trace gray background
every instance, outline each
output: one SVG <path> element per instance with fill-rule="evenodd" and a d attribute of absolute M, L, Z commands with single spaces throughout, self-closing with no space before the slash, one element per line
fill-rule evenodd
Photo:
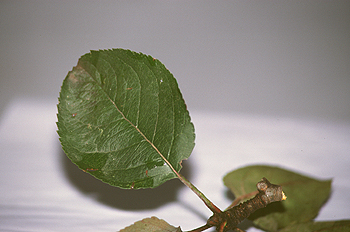
<path fill-rule="evenodd" d="M 56 103 L 61 84 L 67 73 L 75 65 L 80 56 L 91 50 L 113 48 L 125 48 L 151 55 L 161 61 L 175 76 L 190 110 L 229 112 L 283 116 L 297 118 L 319 118 L 329 120 L 350 120 L 350 1 L 306 1 L 54 1 L 0 1 L 0 112 L 2 113 L 11 100 L 17 98 L 48 99 Z"/>

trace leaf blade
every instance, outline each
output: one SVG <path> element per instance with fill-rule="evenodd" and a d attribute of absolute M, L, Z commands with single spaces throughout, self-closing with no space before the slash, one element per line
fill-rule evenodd
<path fill-rule="evenodd" d="M 77 64 L 64 80 L 61 90 L 58 107 L 58 132 L 63 149 L 69 158 L 82 169 L 109 184 L 123 188 L 142 188 L 155 187 L 177 176 L 173 173 L 180 171 L 181 167 L 181 161 L 188 158 L 194 146 L 194 128 L 175 79 L 163 64 L 149 56 L 142 54 L 120 49 L 113 50 L 93 51 L 81 57 Z"/>
<path fill-rule="evenodd" d="M 166 222 L 163 220 L 156 217 L 152 217 L 150 218 L 146 218 L 142 220 L 135 222 L 134 224 L 127 227 L 119 231 L 122 232 L 182 232 L 182 231 L 179 226 L 177 228 L 170 225 Z"/>
<path fill-rule="evenodd" d="M 320 232 L 318 231 L 327 232 L 345 232 L 350 231 L 350 220 L 341 220 L 339 221 L 314 221 L 303 223 L 288 226 L 279 231 L 282 232 L 296 232 L 294 231 L 303 232 Z"/>

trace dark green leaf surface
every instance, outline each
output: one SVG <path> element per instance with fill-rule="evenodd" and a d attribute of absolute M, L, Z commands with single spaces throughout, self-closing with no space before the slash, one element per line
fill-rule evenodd
<path fill-rule="evenodd" d="M 177 228 L 170 225 L 168 223 L 161 219 L 159 219 L 155 217 L 150 217 L 152 218 L 146 218 L 140 221 L 136 222 L 132 225 L 120 230 L 120 232 L 182 232 L 182 231 L 179 226 Z"/>
<path fill-rule="evenodd" d="M 279 231 L 282 232 L 349 232 L 350 230 L 350 220 L 342 220 L 340 221 L 322 221 L 312 222 L 302 223 L 294 225 L 289 226 Z"/>
<path fill-rule="evenodd" d="M 177 83 L 175 79 L 162 63 L 151 57 L 143 54 L 121 49 L 112 50 L 92 51 L 79 59 L 77 66 L 70 71 L 64 81 L 60 92 L 58 108 L 58 132 L 63 149 L 69 158 L 80 168 L 106 183 L 123 188 L 141 188 L 156 187 L 168 180 L 176 177 L 174 170 L 181 171 L 181 161 L 189 157 L 194 147 L 194 128 Z"/>
<path fill-rule="evenodd" d="M 254 224 L 268 231 L 276 231 L 289 225 L 302 222 L 308 222 L 317 216 L 319 210 L 328 198 L 330 193 L 331 185 L 331 180 L 321 181 L 304 176 L 281 168 L 268 166 L 249 166 L 234 171 L 228 174 L 224 178 L 224 183 L 234 194 L 237 198 L 251 192 L 256 191 L 256 184 L 262 177 L 266 177 L 271 183 L 281 185 L 287 197 L 286 201 L 272 203 L 265 208 L 257 211 L 250 217 L 254 222 Z"/>

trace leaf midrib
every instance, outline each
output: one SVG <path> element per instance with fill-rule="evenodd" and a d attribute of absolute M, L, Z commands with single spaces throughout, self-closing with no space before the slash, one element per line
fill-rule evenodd
<path fill-rule="evenodd" d="M 154 144 L 154 143 L 149 140 L 140 129 L 129 120 L 118 107 L 114 101 L 112 100 L 108 94 L 98 82 L 96 79 L 94 79 L 90 73 L 82 67 L 80 66 L 83 69 L 88 73 L 90 77 L 100 88 L 107 98 L 113 105 L 121 115 L 123 119 L 127 121 L 133 128 L 137 130 L 137 131 L 152 147 L 164 161 L 176 175 L 178 177 L 181 179 L 178 172 L 176 171 L 172 165 L 159 150 Z M 126 63 L 118 56 L 119 60 L 132 69 L 138 78 L 139 81 L 139 76 L 133 67 Z M 85 61 L 88 63 L 96 69 L 100 75 L 101 75 L 96 66 L 91 63 L 90 61 Z M 100 57 L 99 58 L 99 59 L 103 59 L 109 65 L 112 70 L 114 71 L 114 69 L 107 60 L 104 59 Z M 157 121 L 156 119 L 157 124 L 156 125 L 158 124 L 159 118 L 159 108 L 158 106 Z M 139 115 L 139 111 L 140 105 L 139 106 L 137 111 L 138 113 L 137 117 L 137 121 L 138 123 Z M 156 137 L 155 136 L 157 125 L 154 130 L 154 132 L 152 138 Z M 172 140 L 170 148 L 172 146 L 174 138 L 174 136 L 172 136 Z M 150 69 L 149 70 L 154 74 L 154 72 Z M 174 105 L 173 101 L 171 105 Z M 146 64 L 147 68 L 149 68 L 148 66 L 147 66 Z M 140 104 L 140 100 L 139 103 Z"/>

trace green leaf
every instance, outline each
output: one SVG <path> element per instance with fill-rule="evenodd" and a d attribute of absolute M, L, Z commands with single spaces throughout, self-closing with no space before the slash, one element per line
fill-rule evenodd
<path fill-rule="evenodd" d="M 156 187 L 168 180 L 176 177 L 176 173 L 181 170 L 181 161 L 189 157 L 194 147 L 194 128 L 177 83 L 173 76 L 160 61 L 143 54 L 121 49 L 92 51 L 80 58 L 76 67 L 68 73 L 63 83 L 59 97 L 58 112 L 58 132 L 63 149 L 69 158 L 80 168 L 106 183 L 123 188 L 143 188 Z"/>
<path fill-rule="evenodd" d="M 338 221 L 321 221 L 302 223 L 298 224 L 289 226 L 279 231 L 282 232 L 332 232 L 346 232 L 350 231 L 350 220 L 342 220 Z"/>
<path fill-rule="evenodd" d="M 179 226 L 177 228 L 170 225 L 166 222 L 163 220 L 159 219 L 155 217 L 150 217 L 152 218 L 146 218 L 142 220 L 137 222 L 132 225 L 120 230 L 120 232 L 182 232 L 182 231 Z"/>
<path fill-rule="evenodd" d="M 272 231 L 276 231 L 289 225 L 302 222 L 308 222 L 317 216 L 319 210 L 328 198 L 330 193 L 331 185 L 331 180 L 323 181 L 310 178 L 281 168 L 268 166 L 249 166 L 234 171 L 228 174 L 224 178 L 224 183 L 233 193 L 237 197 L 241 197 L 249 193 L 256 191 L 255 183 L 263 177 L 269 179 L 271 183 L 281 185 L 283 190 L 287 196 L 287 200 L 282 202 L 276 202 L 269 205 L 266 208 L 256 211 L 249 219 L 253 220 L 254 224 L 265 230 Z"/>

